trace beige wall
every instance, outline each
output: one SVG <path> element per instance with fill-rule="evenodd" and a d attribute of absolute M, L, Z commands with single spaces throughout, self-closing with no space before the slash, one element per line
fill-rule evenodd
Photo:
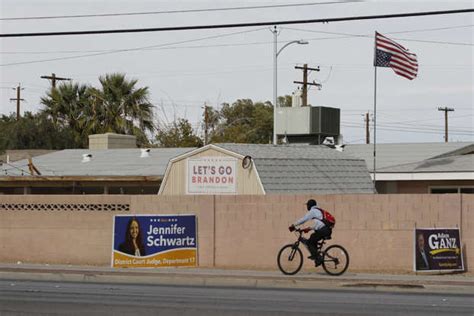
<path fill-rule="evenodd" d="M 112 242 L 112 230 L 113 216 L 117 214 L 197 214 L 198 221 L 199 265 L 205 267 L 258 269 L 276 269 L 276 255 L 281 246 L 294 241 L 295 237 L 286 228 L 297 218 L 304 214 L 304 203 L 310 195 L 220 196 L 77 196 L 0 196 L 0 262 L 23 262 L 73 264 L 110 265 Z M 468 264 L 474 262 L 474 195 L 431 195 L 397 194 L 393 195 L 334 195 L 314 196 L 322 207 L 332 211 L 337 220 L 331 243 L 340 243 L 348 250 L 351 258 L 350 268 L 354 271 L 411 271 L 413 256 L 413 227 L 451 227 L 462 226 L 462 240 Z M 48 211 L 47 205 L 55 206 Z"/>
<path fill-rule="evenodd" d="M 212 157 L 234 157 L 215 149 L 211 148 L 174 162 L 171 165 L 167 175 L 162 184 L 163 188 L 160 194 L 165 195 L 186 195 L 187 158 Z M 236 194 L 245 195 L 251 195 L 255 194 L 260 195 L 264 193 L 260 180 L 257 174 L 255 166 L 245 169 L 242 166 L 242 158 L 237 158 L 236 169 L 237 167 L 236 174 Z"/>

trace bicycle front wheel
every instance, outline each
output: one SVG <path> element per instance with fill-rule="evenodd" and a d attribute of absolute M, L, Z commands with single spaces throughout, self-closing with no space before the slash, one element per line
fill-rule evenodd
<path fill-rule="evenodd" d="M 283 247 L 279 252 L 277 258 L 278 266 L 282 273 L 286 275 L 293 275 L 299 272 L 303 264 L 303 255 L 300 249 L 294 244 L 288 244 Z"/>
<path fill-rule="evenodd" d="M 322 264 L 325 271 L 330 275 L 338 276 L 343 274 L 347 270 L 349 263 L 349 257 L 348 253 L 342 246 L 336 245 L 332 245 L 324 250 L 324 260 Z"/>

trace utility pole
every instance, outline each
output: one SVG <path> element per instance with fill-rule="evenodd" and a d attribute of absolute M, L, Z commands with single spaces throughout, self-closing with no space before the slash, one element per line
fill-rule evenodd
<path fill-rule="evenodd" d="M 453 108 L 443 107 L 445 108 L 439 107 L 438 106 L 438 111 L 442 111 L 445 112 L 445 141 L 447 144 L 448 140 L 448 112 L 454 112 L 454 110 Z"/>
<path fill-rule="evenodd" d="M 370 138 L 369 121 L 369 113 L 368 111 L 365 115 L 365 120 L 364 120 L 366 124 L 365 123 L 366 135 L 366 144 L 370 144 Z"/>
<path fill-rule="evenodd" d="M 294 83 L 301 84 L 302 84 L 302 106 L 306 106 L 308 105 L 307 100 L 307 92 L 308 88 L 307 87 L 308 85 L 312 86 L 316 86 L 321 89 L 322 85 L 314 82 L 309 84 L 308 79 L 308 70 L 315 71 L 320 71 L 319 67 L 317 68 L 309 68 L 307 64 L 304 64 L 303 67 L 299 66 L 295 66 L 295 69 L 299 69 L 303 70 L 303 82 L 299 81 L 294 81 Z"/>
<path fill-rule="evenodd" d="M 209 126 L 208 117 L 208 107 L 206 103 L 204 105 L 204 120 L 205 124 L 204 139 L 204 145 L 207 145 L 208 143 L 208 124 Z"/>
<path fill-rule="evenodd" d="M 73 79 L 69 78 L 56 77 L 55 73 L 51 73 L 53 74 L 51 76 L 47 76 L 45 75 L 40 77 L 40 78 L 45 79 L 51 80 L 52 88 L 55 88 L 56 86 L 56 81 L 65 81 L 65 80 L 69 81 Z"/>
<path fill-rule="evenodd" d="M 19 83 L 18 86 L 15 88 L 12 89 L 15 90 L 16 88 L 16 98 L 10 98 L 10 101 L 16 101 L 17 106 L 16 117 L 18 121 L 20 118 L 20 102 L 25 100 L 21 98 L 21 90 L 25 90 L 24 89 L 23 87 L 22 89 Z"/>

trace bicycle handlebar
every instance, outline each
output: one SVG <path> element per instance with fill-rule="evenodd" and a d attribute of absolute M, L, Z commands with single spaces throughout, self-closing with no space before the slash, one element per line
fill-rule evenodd
<path fill-rule="evenodd" d="M 297 233 L 302 233 L 300 234 L 305 233 L 304 229 L 296 228 L 296 226 L 292 232 Z"/>

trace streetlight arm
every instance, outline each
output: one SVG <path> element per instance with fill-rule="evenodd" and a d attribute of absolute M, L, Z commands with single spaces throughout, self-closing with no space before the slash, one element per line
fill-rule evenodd
<path fill-rule="evenodd" d="M 287 43 L 280 48 L 276 54 L 277 57 L 280 53 L 281 53 L 283 49 L 292 44 L 308 44 L 308 42 L 303 40 L 293 40 L 295 41 L 291 41 Z"/>
<path fill-rule="evenodd" d="M 298 43 L 299 41 L 297 40 L 292 41 L 287 43 L 279 49 L 276 55 L 277 56 L 281 53 L 283 49 L 292 44 Z"/>

